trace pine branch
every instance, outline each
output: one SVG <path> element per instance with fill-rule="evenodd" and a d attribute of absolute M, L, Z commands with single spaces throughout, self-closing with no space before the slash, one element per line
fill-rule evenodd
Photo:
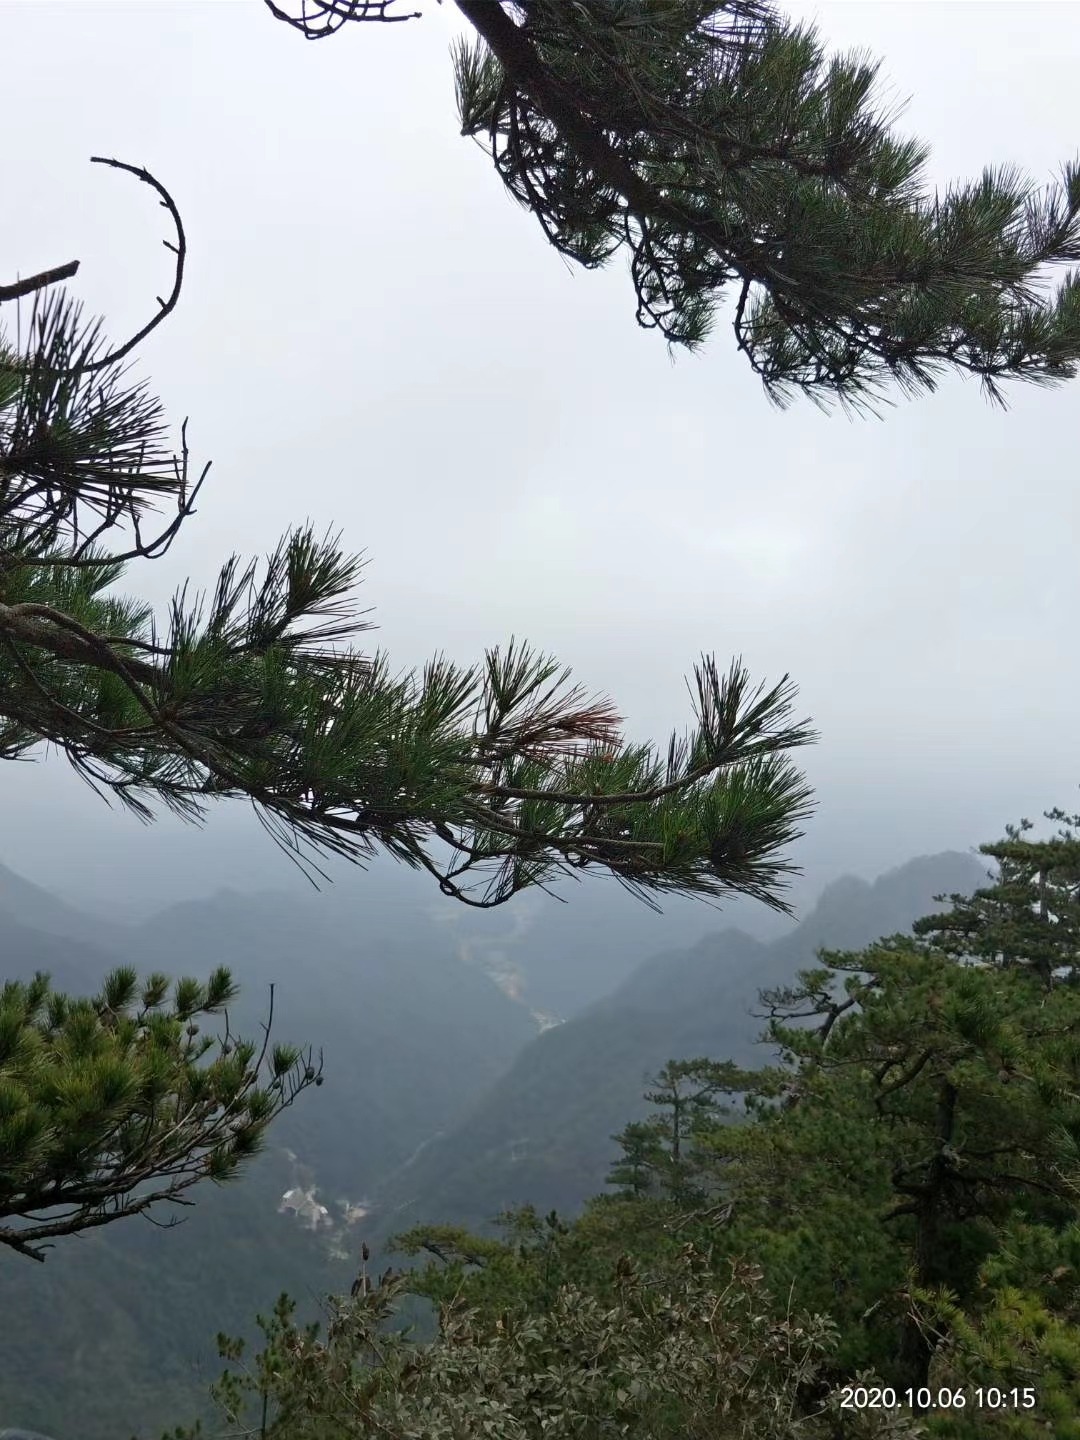
<path fill-rule="evenodd" d="M 12 283 L 0 286 L 0 303 L 25 297 L 49 286 L 74 277 L 78 270 L 80 261 L 73 261 Z"/>
<path fill-rule="evenodd" d="M 829 58 L 813 29 L 791 25 L 772 5 L 751 0 L 687 0 L 677 5 L 578 0 L 455 0 L 479 40 L 454 45 L 455 84 L 463 133 L 485 140 L 503 185 L 535 216 L 550 243 L 567 258 L 593 269 L 621 251 L 629 257 L 640 325 L 660 331 L 670 344 L 696 348 L 708 334 L 727 287 L 735 287 L 734 340 L 777 405 L 799 391 L 814 401 L 872 410 L 895 387 L 908 394 L 932 389 L 948 370 L 977 375 L 991 401 L 1002 404 L 1007 378 L 1052 385 L 1073 377 L 1080 357 L 1080 281 L 1069 272 L 1050 293 L 1046 270 L 1080 261 L 1080 167 L 1066 165 L 1060 183 L 1039 194 L 1010 167 L 988 168 L 980 180 L 934 195 L 925 184 L 926 146 L 896 135 L 874 96 L 879 67 L 856 57 Z M 302 0 L 299 17 L 267 1 L 272 12 L 313 39 L 334 33 L 350 20 L 388 19 L 381 7 Z"/>

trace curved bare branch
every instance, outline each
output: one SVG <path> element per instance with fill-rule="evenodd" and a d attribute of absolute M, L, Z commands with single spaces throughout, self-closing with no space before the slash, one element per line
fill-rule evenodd
<path fill-rule="evenodd" d="M 175 255 L 174 282 L 169 297 L 165 300 L 158 298 L 159 312 L 121 346 L 81 367 L 83 373 L 88 373 L 116 363 L 128 355 L 174 310 L 181 293 L 187 249 L 186 237 L 180 213 L 172 197 L 161 182 L 146 169 L 111 158 L 93 156 L 90 161 L 127 172 L 150 186 L 159 196 L 162 207 L 167 209 L 174 224 L 176 236 L 175 242 L 165 240 L 161 243 Z"/>
<path fill-rule="evenodd" d="M 299 31 L 306 39 L 315 40 L 326 38 L 334 34 L 347 23 L 364 21 L 392 23 L 421 18 L 421 12 L 390 13 L 391 9 L 400 0 L 298 0 L 296 12 L 292 14 L 273 0 L 263 0 L 273 17 Z"/>

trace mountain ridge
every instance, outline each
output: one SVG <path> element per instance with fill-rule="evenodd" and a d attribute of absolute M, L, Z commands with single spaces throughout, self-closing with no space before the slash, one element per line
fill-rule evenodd
<path fill-rule="evenodd" d="M 803 921 L 787 934 L 762 942 L 731 926 L 681 950 L 664 952 L 641 965 L 609 995 L 529 1043 L 500 1080 L 458 1127 L 427 1148 L 403 1184 L 400 1179 L 378 1191 L 368 1225 L 373 1240 L 383 1244 L 391 1233 L 416 1224 L 450 1220 L 486 1230 L 497 1212 L 525 1202 L 573 1215 L 589 1197 L 601 1191 L 618 1149 L 610 1137 L 650 1111 L 642 1096 L 652 1075 L 670 1059 L 707 1056 L 751 1067 L 769 1059 L 758 1040 L 763 1025 L 749 1015 L 760 990 L 792 981 L 798 970 L 814 966 L 819 948 L 856 949 L 902 930 L 933 908 L 938 893 L 970 893 L 985 882 L 985 864 L 960 851 L 916 858 L 870 881 L 847 876 L 827 887 Z"/>

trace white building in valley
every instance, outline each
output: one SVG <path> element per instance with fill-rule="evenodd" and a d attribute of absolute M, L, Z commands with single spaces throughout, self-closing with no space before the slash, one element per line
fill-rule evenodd
<path fill-rule="evenodd" d="M 315 1230 L 322 1226 L 332 1224 L 328 1209 L 316 1200 L 314 1190 L 307 1191 L 297 1187 L 285 1192 L 279 1206 L 279 1213 L 292 1214 L 310 1229 Z"/>

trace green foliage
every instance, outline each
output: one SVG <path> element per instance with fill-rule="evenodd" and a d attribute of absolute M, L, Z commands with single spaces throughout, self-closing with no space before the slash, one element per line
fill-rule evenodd
<path fill-rule="evenodd" d="M 1073 979 L 1080 946 L 1080 841 L 1075 834 L 1080 818 L 1053 808 L 1044 817 L 1060 827 L 1050 840 L 1035 841 L 1025 838 L 1034 827 L 1028 819 L 1006 829 L 1006 840 L 981 846 L 979 852 L 996 861 L 999 873 L 993 886 L 967 898 L 952 894 L 950 911 L 926 917 L 915 925 L 914 934 L 932 938 L 936 948 L 963 961 L 977 960 L 1000 967 L 1023 966 L 1033 969 L 1047 986 L 1056 978 Z"/>
<path fill-rule="evenodd" d="M 1020 1223 L 1003 1231 L 999 1248 L 982 1266 L 975 1306 L 964 1309 L 945 1293 L 919 1295 L 925 1323 L 945 1332 L 947 1338 L 935 1356 L 930 1383 L 974 1393 L 980 1388 L 1020 1393 L 1020 1404 L 1012 1399 L 998 1410 L 976 1414 L 956 1413 L 936 1420 L 931 1431 L 947 1440 L 976 1440 L 984 1435 L 1009 1440 L 1033 1440 L 1051 1433 L 1060 1440 L 1080 1438 L 1080 1227 L 1073 1223 L 1061 1231 Z M 1034 1405 L 1023 1404 L 1023 1392 L 1034 1396 Z"/>
<path fill-rule="evenodd" d="M 663 1192 L 677 1205 L 703 1200 L 705 1193 L 693 1143 L 704 1125 L 712 1125 L 730 1110 L 717 1102 L 718 1094 L 732 1094 L 745 1088 L 742 1073 L 729 1063 L 715 1063 L 702 1058 L 668 1062 L 651 1083 L 653 1087 L 643 1097 L 662 1112 L 644 1122 L 631 1123 L 617 1138 L 624 1153 L 608 1177 L 608 1183 L 638 1196 Z"/>
<path fill-rule="evenodd" d="M 435 1258 L 423 1270 L 412 1272 L 410 1291 L 442 1307 L 461 1299 L 487 1314 L 512 1310 L 524 1314 L 549 1310 L 561 1288 L 569 1283 L 587 1285 L 594 1294 L 609 1276 L 610 1264 L 603 1254 L 594 1270 L 589 1263 L 589 1253 L 579 1242 L 577 1229 L 563 1223 L 554 1211 L 542 1217 L 529 1205 L 499 1216 L 502 1239 L 475 1236 L 460 1226 L 419 1226 L 392 1238 L 387 1246 L 393 1252 L 415 1257 L 423 1252 Z"/>
<path fill-rule="evenodd" d="M 799 390 L 817 400 L 872 401 L 894 382 L 908 392 L 931 388 L 947 368 L 973 371 L 996 400 L 1005 377 L 1052 381 L 1072 377 L 1080 347 L 1080 289 L 1070 274 L 1049 298 L 1036 279 L 1041 266 L 1080 259 L 1080 169 L 1066 165 L 1060 183 L 1042 194 L 1010 167 L 988 167 L 978 180 L 933 194 L 925 178 L 927 147 L 897 133 L 875 90 L 879 67 L 861 55 L 831 56 L 813 29 L 789 22 L 769 5 L 696 0 L 690 4 L 613 5 L 609 0 L 533 0 L 519 29 L 499 6 L 464 7 L 483 39 L 457 53 L 457 85 L 463 130 L 489 144 L 497 171 L 513 195 L 537 216 L 549 240 L 560 252 L 591 268 L 622 252 L 629 258 L 641 324 L 693 349 L 704 340 L 726 291 L 732 291 L 736 342 L 778 402 Z"/>
<path fill-rule="evenodd" d="M 663 1281 L 625 1260 L 617 1271 L 611 1302 L 571 1286 L 560 1288 L 548 1309 L 483 1312 L 453 1302 L 443 1307 L 437 1339 L 422 1346 L 388 1330 L 408 1282 L 387 1276 L 376 1288 L 359 1283 L 354 1297 L 331 1303 L 324 1339 L 315 1327 L 299 1328 L 286 1298 L 262 1325 L 266 1347 L 246 1366 L 243 1345 L 223 1337 L 220 1351 L 231 1367 L 215 1389 L 226 1423 L 272 1440 L 339 1440 L 376 1434 L 388 1440 L 455 1440 L 463 1435 L 528 1440 L 558 1434 L 592 1440 L 615 1434 L 638 1440 L 713 1440 L 718 1434 L 748 1440 L 841 1440 L 841 1436 L 899 1440 L 922 1433 L 908 1419 L 879 1412 L 841 1412 L 835 1400 L 804 1415 L 799 1396 L 812 1389 L 833 1340 L 832 1326 L 820 1316 L 791 1315 L 770 1320 L 757 1271 L 737 1264 L 720 1285 L 702 1256 L 686 1245 Z M 198 1431 L 179 1432 L 173 1440 L 192 1440 Z"/>
<path fill-rule="evenodd" d="M 217 969 L 207 982 L 178 979 L 169 1000 L 167 978 L 153 974 L 140 986 L 135 969 L 121 966 L 109 974 L 95 999 L 75 998 L 53 991 L 43 973 L 29 983 L 9 982 L 0 991 L 0 1223 L 0 1244 L 42 1260 L 49 1241 L 143 1212 L 163 1201 L 183 1202 L 184 1192 L 201 1179 L 227 1180 L 258 1150 L 268 1124 L 309 1085 L 321 1083 L 321 1065 L 292 1047 L 277 1044 L 270 1053 L 230 1034 L 226 1015 L 223 1035 L 215 1039 L 201 1030 L 204 1019 L 221 1015 L 236 993 L 227 969 Z"/>
<path fill-rule="evenodd" d="M 766 1085 L 756 1125 L 718 1128 L 710 1144 L 738 1217 L 724 1245 L 759 1244 L 771 1284 L 789 1279 L 806 1304 L 818 1302 L 830 1280 L 838 1293 L 831 1310 L 897 1383 L 923 1384 L 932 1341 L 907 1320 L 901 1327 L 912 1353 L 896 1345 L 907 1271 L 919 1286 L 945 1286 L 965 1304 L 973 1295 L 980 1263 L 994 1250 L 998 1229 L 1020 1214 L 1056 1221 L 1070 1214 L 1077 1167 L 1080 993 L 1064 985 L 1048 994 L 1024 971 L 961 967 L 947 957 L 897 942 L 833 964 L 848 973 L 848 998 L 859 1001 L 827 1033 L 774 1024 L 775 1037 L 786 1041 L 790 1063 L 785 1105 L 768 1104 L 776 1084 Z M 783 1001 L 796 1006 L 816 990 L 816 981 Z M 891 1350 L 896 1369 L 882 1357 Z"/>

